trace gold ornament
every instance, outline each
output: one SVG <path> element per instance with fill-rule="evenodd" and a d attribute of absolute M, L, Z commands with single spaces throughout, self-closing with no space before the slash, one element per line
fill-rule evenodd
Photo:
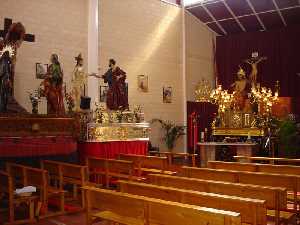
<path fill-rule="evenodd" d="M 196 85 L 195 94 L 196 103 L 197 102 L 210 102 L 210 94 L 212 89 L 211 86 L 207 80 L 203 79 Z"/>

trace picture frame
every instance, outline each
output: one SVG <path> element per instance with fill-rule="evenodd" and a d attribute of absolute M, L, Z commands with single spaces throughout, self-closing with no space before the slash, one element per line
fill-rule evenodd
<path fill-rule="evenodd" d="M 48 68 L 48 64 L 40 63 L 36 63 L 36 78 L 39 79 L 45 79 L 47 74 Z"/>
<path fill-rule="evenodd" d="M 172 91 L 172 87 L 169 86 L 167 87 L 164 86 L 163 89 L 163 103 L 172 103 L 172 93 L 173 95 Z"/>
<path fill-rule="evenodd" d="M 145 93 L 149 91 L 148 82 L 148 76 L 146 75 L 138 75 L 137 81 L 138 83 L 138 90 L 141 92 L 145 92 Z"/>
<path fill-rule="evenodd" d="M 100 91 L 99 102 L 106 102 L 107 96 L 108 86 L 106 85 L 101 85 L 100 87 Z"/>

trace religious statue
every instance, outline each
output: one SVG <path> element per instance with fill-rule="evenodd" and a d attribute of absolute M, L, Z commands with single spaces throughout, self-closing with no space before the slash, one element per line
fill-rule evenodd
<path fill-rule="evenodd" d="M 251 69 L 252 69 L 249 77 L 252 85 L 254 87 L 256 86 L 257 80 L 258 69 L 257 67 L 260 62 L 267 59 L 267 57 L 259 57 L 257 56 L 259 55 L 255 56 L 249 59 L 245 60 L 246 63 L 250 65 L 251 65 Z"/>
<path fill-rule="evenodd" d="M 2 55 L 0 59 L 0 112 L 6 112 L 7 110 L 8 96 L 11 92 L 11 59 L 9 53 L 9 51 L 5 51 Z"/>
<path fill-rule="evenodd" d="M 72 95 L 74 96 L 75 110 L 76 112 L 80 111 L 80 107 L 81 97 L 85 95 L 85 87 L 87 80 L 87 75 L 84 71 L 83 64 L 83 59 L 81 54 L 79 54 L 76 58 L 75 56 L 76 64 L 72 76 Z"/>
<path fill-rule="evenodd" d="M 0 78 L 1 82 L 0 86 L 1 90 L 0 89 L 1 94 L 0 107 L 0 113 L 14 112 L 15 113 L 26 113 L 25 109 L 17 103 L 13 96 L 14 78 L 14 67 L 16 60 L 16 56 L 17 50 L 21 45 L 24 39 L 25 35 L 25 30 L 24 26 L 20 23 L 13 23 L 9 28 L 4 38 L 0 43 Z"/>
<path fill-rule="evenodd" d="M 61 115 L 65 113 L 63 95 L 63 73 L 58 57 L 58 55 L 54 54 L 52 54 L 50 59 L 51 63 L 49 67 L 47 72 L 47 76 L 43 82 L 42 83 L 44 87 L 44 95 L 46 96 L 47 100 L 47 112 L 48 114 L 52 114 Z"/>
<path fill-rule="evenodd" d="M 234 101 L 236 109 L 240 110 L 244 110 L 246 105 L 247 96 L 248 82 L 245 71 L 240 67 L 239 71 L 237 73 L 237 80 L 230 86 L 233 87 L 234 92 L 234 96 L 235 100 Z"/>
<path fill-rule="evenodd" d="M 107 108 L 111 110 L 123 110 L 128 109 L 128 99 L 126 91 L 126 86 L 125 81 L 126 77 L 126 73 L 116 65 L 116 61 L 114 59 L 110 59 L 109 62 L 109 68 L 105 74 L 101 76 L 99 76 L 95 74 L 91 74 L 91 76 L 94 76 L 98 78 L 103 78 L 105 83 L 108 83 L 107 100 L 106 99 Z"/>

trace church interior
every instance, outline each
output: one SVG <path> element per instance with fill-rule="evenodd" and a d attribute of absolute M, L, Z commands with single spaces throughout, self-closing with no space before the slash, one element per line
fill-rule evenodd
<path fill-rule="evenodd" d="M 300 0 L 59 0 L 0 0 L 0 224 L 74 225 L 111 224 L 140 225 L 263 225 L 300 224 L 300 90 Z"/>

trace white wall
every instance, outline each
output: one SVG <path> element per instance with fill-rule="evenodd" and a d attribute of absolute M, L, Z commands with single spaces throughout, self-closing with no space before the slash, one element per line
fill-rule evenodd
<path fill-rule="evenodd" d="M 108 59 L 112 58 L 116 59 L 118 65 L 127 72 L 127 80 L 129 84 L 129 102 L 130 106 L 137 104 L 142 105 L 147 121 L 156 118 L 161 118 L 165 120 L 170 120 L 183 124 L 183 112 L 182 101 L 183 97 L 182 78 L 183 77 L 181 68 L 182 64 L 182 23 L 181 25 L 182 16 L 180 8 L 157 0 L 100 0 L 100 6 L 99 21 L 100 27 L 100 65 L 102 74 L 107 69 Z M 137 76 L 141 74 L 148 75 L 149 79 L 149 93 L 140 93 L 137 88 Z M 162 96 L 162 92 L 163 86 L 172 86 L 173 90 L 173 102 L 170 104 L 163 103 Z M 161 143 L 159 129 L 153 127 L 151 140 L 154 145 L 160 145 L 161 148 L 165 148 Z M 183 145 L 179 141 L 176 150 L 182 151 Z"/>
<path fill-rule="evenodd" d="M 186 33 L 186 79 L 187 101 L 195 101 L 195 94 L 194 96 L 195 87 L 199 81 L 203 78 L 207 80 L 213 85 L 214 83 L 214 75 L 213 52 L 213 41 L 215 38 L 215 34 L 209 30 L 206 26 L 190 13 L 186 11 L 185 15 Z"/>

